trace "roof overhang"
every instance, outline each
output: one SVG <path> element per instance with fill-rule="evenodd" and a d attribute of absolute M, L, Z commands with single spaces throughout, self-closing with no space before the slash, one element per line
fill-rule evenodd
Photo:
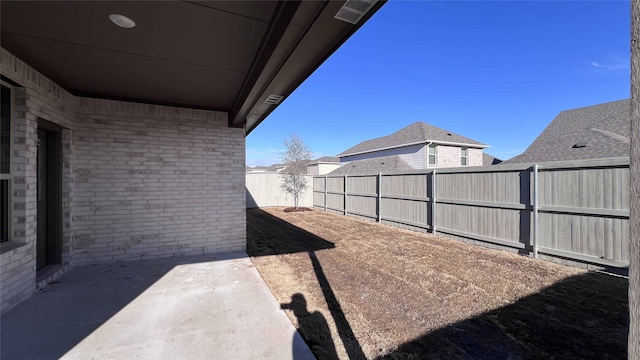
<path fill-rule="evenodd" d="M 312 162 L 307 164 L 308 166 L 319 165 L 338 165 L 341 163 L 339 162 Z"/>
<path fill-rule="evenodd" d="M 229 113 L 229 127 L 244 127 L 248 134 L 383 5 L 385 1 L 359 0 L 359 4 L 372 5 L 355 24 L 334 18 L 348 2 L 314 1 L 247 1 L 115 2 L 107 1 L 85 2 L 1 2 L 1 46 L 74 95 L 222 111 Z M 109 14 L 122 14 L 134 20 L 137 26 L 130 29 L 120 28 L 109 21 Z"/>
<path fill-rule="evenodd" d="M 410 146 L 425 144 L 432 144 L 447 145 L 459 147 L 470 148 L 477 148 L 482 149 L 491 147 L 489 145 L 481 144 L 475 144 L 463 143 L 451 142 L 435 140 L 425 140 L 421 141 L 408 143 L 386 147 L 379 148 L 363 151 L 336 155 L 341 158 L 345 157 L 363 154 L 376 152 L 386 150 L 400 148 Z"/>

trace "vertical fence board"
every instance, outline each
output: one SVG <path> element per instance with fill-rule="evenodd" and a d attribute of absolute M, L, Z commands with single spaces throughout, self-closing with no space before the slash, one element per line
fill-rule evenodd
<path fill-rule="evenodd" d="M 399 226 L 408 225 L 421 228 L 436 228 L 455 236 L 465 236 L 475 240 L 493 242 L 508 246 L 532 248 L 536 219 L 533 214 L 534 188 L 532 168 L 502 168 L 498 167 L 483 168 L 439 169 L 434 180 L 434 170 L 408 174 L 349 175 L 346 185 L 343 177 L 328 177 L 325 184 L 328 194 L 324 197 L 324 176 L 314 179 L 314 205 L 323 206 L 325 199 L 329 208 L 343 211 L 345 203 L 351 212 L 387 223 L 395 223 Z M 629 230 L 628 226 L 629 192 L 629 165 L 621 160 L 612 165 L 604 163 L 593 165 L 586 160 L 565 164 L 546 164 L 538 171 L 538 244 L 541 248 L 562 251 L 562 256 L 587 261 L 602 259 L 619 263 L 628 262 Z M 432 211 L 439 213 L 435 225 Z M 344 197 L 345 185 L 350 194 Z"/>

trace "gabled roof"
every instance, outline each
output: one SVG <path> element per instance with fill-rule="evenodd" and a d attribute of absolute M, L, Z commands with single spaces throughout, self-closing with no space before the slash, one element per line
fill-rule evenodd
<path fill-rule="evenodd" d="M 286 168 L 288 166 L 285 164 L 275 164 L 268 167 L 267 166 L 267 171 L 280 171 Z"/>
<path fill-rule="evenodd" d="M 471 147 L 486 148 L 488 146 L 474 140 L 422 122 L 416 122 L 390 135 L 364 141 L 348 149 L 337 155 L 339 157 L 371 152 L 421 143 L 425 143 L 431 141 L 436 143 L 451 144 L 463 144 Z"/>
<path fill-rule="evenodd" d="M 351 161 L 328 174 L 330 175 L 334 175 L 374 173 L 399 171 L 410 170 L 415 170 L 399 156 L 395 155 L 393 156 L 389 156 Z"/>
<path fill-rule="evenodd" d="M 322 163 L 340 163 L 340 159 L 337 157 L 328 156 L 324 156 L 309 162 L 309 165 L 317 164 Z"/>
<path fill-rule="evenodd" d="M 290 167 L 296 163 L 279 163 L 267 167 L 267 171 L 272 172 L 279 172 L 284 170 Z M 300 166 L 306 166 L 314 161 L 310 160 L 301 160 L 300 162 Z"/>
<path fill-rule="evenodd" d="M 630 148 L 630 99 L 606 103 L 563 111 L 552 121 L 527 149 L 524 153 L 509 160 L 504 163 L 521 163 L 602 158 L 629 156 Z"/>

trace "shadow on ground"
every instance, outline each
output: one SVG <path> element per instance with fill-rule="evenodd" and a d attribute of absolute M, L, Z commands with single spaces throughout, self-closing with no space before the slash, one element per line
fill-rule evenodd
<path fill-rule="evenodd" d="M 0 359 L 58 359 L 73 348 L 173 269 L 180 265 L 243 257 L 245 253 L 229 253 L 220 255 L 206 255 L 125 262 L 118 262 L 107 264 L 76 266 L 52 283 L 2 316 L 1 327 L 1 347 Z"/>
<path fill-rule="evenodd" d="M 590 272 L 566 279 L 513 303 L 462 321 L 428 332 L 410 341 L 400 344 L 393 350 L 376 358 L 378 359 L 614 359 L 626 359 L 629 316 L 627 292 L 628 279 L 595 272 Z M 363 344 L 353 333 L 366 333 L 385 329 L 353 329 L 342 310 L 346 304 L 334 294 L 314 253 L 315 250 L 333 248 L 332 243 L 258 209 L 247 210 L 247 241 L 248 251 L 251 256 L 278 255 L 304 251 L 309 253 L 315 274 L 331 313 L 338 327 L 341 339 L 352 359 L 364 358 L 362 347 L 375 348 L 375 344 Z M 301 333 L 319 359 L 330 358 L 313 346 L 334 347 L 331 343 L 317 344 L 310 332 L 314 329 L 302 329 Z M 402 301 L 403 294 L 397 294 L 397 301 Z M 334 354 L 333 347 L 327 353 Z M 373 358 L 377 354 L 367 354 Z"/>
<path fill-rule="evenodd" d="M 335 247 L 334 244 L 259 209 L 249 209 L 247 213 L 247 252 L 252 257 L 306 252 L 311 260 L 315 276 L 336 326 L 338 333 L 350 359 L 362 359 L 366 358 L 355 335 L 327 278 L 320 263 L 315 254 L 316 250 L 330 249 Z M 337 359 L 335 347 L 326 321 L 320 312 L 309 313 L 306 309 L 306 302 L 303 295 L 294 293 L 290 304 L 281 304 L 283 308 L 293 309 L 299 323 L 298 330 L 315 356 L 319 359 Z"/>
<path fill-rule="evenodd" d="M 335 248 L 334 244 L 289 223 L 271 215 L 264 211 L 257 208 L 247 210 L 247 253 L 253 257 L 296 253 Z"/>

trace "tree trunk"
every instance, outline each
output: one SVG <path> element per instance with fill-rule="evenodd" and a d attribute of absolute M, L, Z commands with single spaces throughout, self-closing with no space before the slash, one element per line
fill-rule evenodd
<path fill-rule="evenodd" d="M 629 297 L 630 327 L 628 345 L 628 360 L 640 360 L 640 91 L 639 87 L 640 75 L 640 0 L 631 0 L 631 131 L 630 166 L 630 236 Z"/>

